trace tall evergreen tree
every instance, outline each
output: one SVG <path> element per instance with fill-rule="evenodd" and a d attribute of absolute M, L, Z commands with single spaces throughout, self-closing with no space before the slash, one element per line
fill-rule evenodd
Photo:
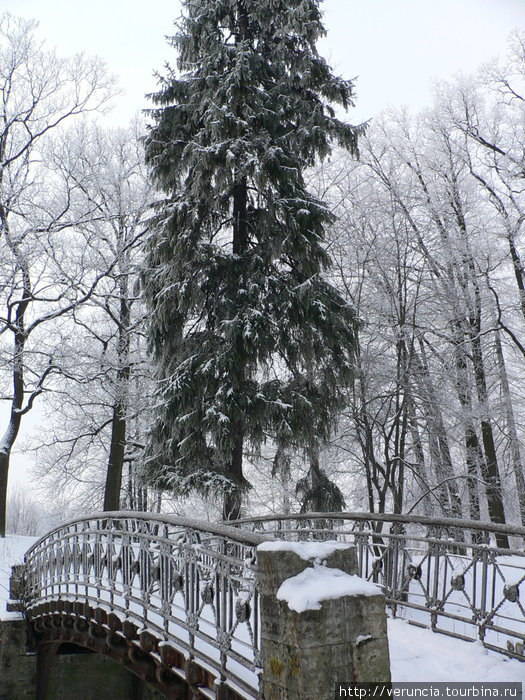
<path fill-rule="evenodd" d="M 308 448 L 313 436 L 322 441 L 328 437 L 342 399 L 342 388 L 350 381 L 356 324 L 354 311 L 322 275 L 330 260 L 323 245 L 325 229 L 333 219 L 326 206 L 306 190 L 304 170 L 330 153 L 333 142 L 355 153 L 359 129 L 337 119 L 332 105 L 352 105 L 353 83 L 336 77 L 315 47 L 323 32 L 319 0 L 183 0 L 185 13 L 171 42 L 179 50 L 178 71 L 169 69 L 153 99 L 155 105 L 145 151 L 155 181 L 164 195 L 153 222 L 142 286 L 150 312 L 151 347 L 158 367 L 157 413 L 143 474 L 147 483 L 181 492 L 191 489 L 224 493 L 224 518 L 238 518 L 243 487 L 243 453 L 247 446 L 255 450 L 267 438 Z"/>

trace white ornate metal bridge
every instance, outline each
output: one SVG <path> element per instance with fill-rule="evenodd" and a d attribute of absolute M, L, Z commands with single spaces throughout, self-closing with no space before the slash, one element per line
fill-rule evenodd
<path fill-rule="evenodd" d="M 260 698 L 261 656 L 261 630 L 256 546 L 269 539 L 316 540 L 336 539 L 356 544 L 360 576 L 382 586 L 391 614 L 409 619 L 411 623 L 466 640 L 479 640 L 489 648 L 524 661 L 525 611 L 520 595 L 525 582 L 525 528 L 464 521 L 360 513 L 269 516 L 222 525 L 148 513 L 122 512 L 91 515 L 65 524 L 40 539 L 25 555 L 21 599 L 39 651 L 38 698 L 45 698 L 46 679 L 52 657 L 61 644 L 70 643 L 109 655 L 156 688 L 167 697 Z M 509 547 L 497 547 L 503 535 L 508 539 Z"/>

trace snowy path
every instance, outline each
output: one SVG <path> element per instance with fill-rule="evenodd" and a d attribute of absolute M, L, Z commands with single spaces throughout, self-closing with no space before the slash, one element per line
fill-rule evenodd
<path fill-rule="evenodd" d="M 388 622 L 388 631 L 392 676 L 392 680 L 399 682 L 413 681 L 436 682 L 452 682 L 456 681 L 475 682 L 505 682 L 518 681 L 525 682 L 525 661 L 521 662 L 487 650 L 478 642 L 466 642 L 411 625 L 406 621 L 391 618 Z"/>
<path fill-rule="evenodd" d="M 388 629 L 392 674 L 392 679 L 399 682 L 410 681 L 438 682 L 443 681 L 474 681 L 483 682 L 506 681 L 518 681 L 525 682 L 525 662 L 508 659 L 498 654 L 486 650 L 479 643 L 468 643 L 410 625 L 403 620 L 389 620 Z M 30 537 L 9 536 L 0 540 L 0 619 L 6 619 L 17 614 L 5 612 L 5 601 L 8 597 L 8 586 L 11 564 L 20 563 L 24 553 L 35 539 Z"/>

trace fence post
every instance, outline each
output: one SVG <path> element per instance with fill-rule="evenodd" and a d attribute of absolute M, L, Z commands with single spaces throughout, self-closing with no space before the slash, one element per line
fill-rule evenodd
<path fill-rule="evenodd" d="M 258 566 L 260 593 L 262 670 L 262 695 L 265 700 L 332 700 L 337 682 L 390 682 L 390 671 L 384 594 L 377 587 L 354 576 L 357 572 L 356 548 L 352 545 L 335 545 L 344 548 L 334 549 L 334 542 L 297 543 L 273 542 L 258 546 Z M 288 591 L 296 590 L 299 598 L 305 599 L 305 579 L 315 578 L 313 591 L 320 591 L 319 609 L 306 609 L 300 612 L 290 608 L 288 600 L 278 599 L 279 590 L 283 581 L 299 576 L 286 584 Z M 333 582 L 343 586 L 341 597 L 322 599 L 326 595 L 334 594 Z M 315 552 L 313 557 L 308 558 L 308 545 L 310 553 Z M 323 591 L 323 579 L 327 587 Z"/>

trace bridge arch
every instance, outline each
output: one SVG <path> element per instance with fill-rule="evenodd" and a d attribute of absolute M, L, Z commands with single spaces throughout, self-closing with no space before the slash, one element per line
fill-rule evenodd
<path fill-rule="evenodd" d="M 105 656 L 122 666 L 140 681 L 149 684 L 165 697 L 179 700 L 188 696 L 187 669 L 186 659 L 174 648 L 163 647 L 159 649 L 159 641 L 152 636 L 147 637 L 138 635 L 136 626 L 131 624 L 123 627 L 113 616 L 102 609 L 94 609 L 80 605 L 73 606 L 68 600 L 56 605 L 42 604 L 33 609 L 31 619 L 37 650 L 37 700 L 45 700 L 53 659 L 65 644 Z M 209 683 L 210 679 L 197 673 L 194 680 L 203 686 Z"/>
<path fill-rule="evenodd" d="M 252 697 L 257 694 L 261 662 L 257 579 L 255 566 L 256 548 L 266 537 L 224 526 L 169 516 L 120 512 L 98 514 L 67 523 L 38 540 L 25 556 L 24 607 L 35 634 L 39 654 L 40 698 L 44 699 L 47 674 L 58 643 L 67 642 L 107 655 L 170 698 L 183 697 L 188 686 L 205 696 L 222 686 L 228 697 Z"/>

